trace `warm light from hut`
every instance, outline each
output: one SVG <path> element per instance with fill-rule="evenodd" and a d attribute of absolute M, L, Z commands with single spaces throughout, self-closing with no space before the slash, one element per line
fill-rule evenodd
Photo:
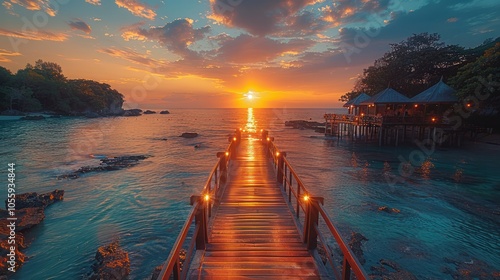
<path fill-rule="evenodd" d="M 417 108 L 418 106 L 418 104 L 415 104 L 414 107 Z"/>
<path fill-rule="evenodd" d="M 437 119 L 433 117 L 432 120 L 432 122 L 435 122 L 436 120 Z"/>

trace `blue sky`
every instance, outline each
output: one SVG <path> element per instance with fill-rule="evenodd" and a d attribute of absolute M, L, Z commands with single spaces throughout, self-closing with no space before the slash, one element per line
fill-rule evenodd
<path fill-rule="evenodd" d="M 472 47 L 479 45 L 486 39 L 500 37 L 500 0 L 451 1 L 447 0 L 374 1 L 370 0 L 346 1 L 311 0 L 206 0 L 202 1 L 90 0 L 4 0 L 0 9 L 0 65 L 14 72 L 37 59 L 59 63 L 68 78 L 86 78 L 108 83 L 124 94 L 129 105 L 147 108 L 162 107 L 338 107 L 338 97 L 351 89 L 361 71 L 389 49 L 389 44 L 398 42 L 418 32 L 439 33 L 444 43 Z M 249 100 L 244 98 L 251 90 L 256 98 Z"/>

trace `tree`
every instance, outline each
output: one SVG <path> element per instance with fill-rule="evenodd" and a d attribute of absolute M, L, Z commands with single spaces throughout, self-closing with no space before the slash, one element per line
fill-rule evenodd
<path fill-rule="evenodd" d="M 56 63 L 50 62 L 44 62 L 44 61 L 40 59 L 35 62 L 35 66 L 32 69 L 47 79 L 57 81 L 65 81 L 66 79 L 64 75 L 62 74 L 62 70 L 61 66 Z M 27 64 L 30 66 L 32 65 Z"/>
<path fill-rule="evenodd" d="M 390 86 L 408 97 L 412 97 L 434 84 L 443 76 L 453 76 L 461 65 L 468 61 L 468 56 L 466 51 L 462 48 L 455 45 L 447 46 L 442 42 L 440 42 L 440 36 L 437 34 L 422 33 L 413 35 L 401 42 L 396 44 L 391 44 L 391 50 L 375 61 L 373 65 L 363 70 L 363 74 L 354 88 L 354 92 L 365 92 L 371 96 Z M 346 95 L 340 98 L 346 98 L 351 96 Z"/>

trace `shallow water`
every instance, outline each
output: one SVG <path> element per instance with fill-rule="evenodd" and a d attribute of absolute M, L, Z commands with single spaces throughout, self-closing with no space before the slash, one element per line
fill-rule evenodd
<path fill-rule="evenodd" d="M 326 139 L 313 131 L 289 129 L 284 126 L 284 120 L 311 118 L 320 122 L 324 112 L 333 112 L 323 109 L 254 109 L 250 119 L 248 109 L 173 109 L 171 115 L 147 115 L 135 118 L 113 118 L 97 119 L 67 118 L 38 121 L 0 121 L 0 164 L 15 163 L 18 192 L 46 192 L 57 188 L 66 190 L 64 201 L 47 207 L 45 221 L 32 230 L 28 237 L 33 242 L 25 252 L 30 258 L 16 274 L 16 279 L 81 279 L 90 269 L 97 247 L 118 238 L 123 248 L 129 252 L 132 268 L 131 279 L 147 279 L 155 267 L 165 260 L 189 210 L 189 197 L 200 192 L 208 174 L 216 161 L 216 152 L 226 149 L 228 136 L 235 128 L 249 126 L 268 129 L 282 151 L 288 151 L 288 157 L 312 193 L 323 196 L 330 215 L 346 237 L 353 231 L 360 232 L 369 239 L 364 245 L 367 271 L 381 259 L 391 259 L 422 279 L 453 279 L 441 271 L 449 265 L 444 258 L 457 259 L 466 252 L 472 258 L 480 259 L 500 271 L 500 174 L 496 165 L 500 152 L 487 146 L 476 149 L 465 147 L 460 149 L 444 148 L 438 149 L 427 157 L 424 164 L 402 182 L 389 184 L 386 175 L 398 176 L 399 156 L 408 159 L 415 147 L 383 147 Z M 87 174 L 75 180 L 57 180 L 57 176 L 87 165 L 97 164 L 101 156 L 141 155 L 151 156 L 138 165 L 125 170 Z M 184 132 L 197 132 L 201 135 L 193 140 L 177 137 Z M 402 211 L 397 214 L 378 211 L 378 206 L 386 206 Z M 1 193 L 0 198 L 6 198 L 6 193 Z"/>

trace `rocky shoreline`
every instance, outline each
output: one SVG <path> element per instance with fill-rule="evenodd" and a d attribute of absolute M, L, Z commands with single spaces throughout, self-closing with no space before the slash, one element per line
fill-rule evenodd
<path fill-rule="evenodd" d="M 15 270 L 19 269 L 25 261 L 26 257 L 21 250 L 27 248 L 28 244 L 25 243 L 24 237 L 24 233 L 28 230 L 42 222 L 45 217 L 45 208 L 55 202 L 63 200 L 64 194 L 64 190 L 56 190 L 51 192 L 42 194 L 33 192 L 16 195 L 15 200 L 15 213 L 0 208 L 0 279 L 7 279 L 8 275 L 12 274 L 8 267 L 14 267 Z M 11 264 L 9 263 L 13 254 L 15 261 Z M 13 217 L 18 219 L 14 222 L 7 219 Z M 6 199 L 6 209 L 8 209 L 8 202 Z"/>
<path fill-rule="evenodd" d="M 105 158 L 100 160 L 100 164 L 96 166 L 86 166 L 82 167 L 77 170 L 70 173 L 64 174 L 57 177 L 59 179 L 78 179 L 81 175 L 93 172 L 97 172 L 118 170 L 130 167 L 137 165 L 141 161 L 149 157 L 141 154 L 137 156 L 123 156 L 111 158 Z"/>
<path fill-rule="evenodd" d="M 111 117 L 117 117 L 121 116 L 128 117 L 132 117 L 151 114 L 156 114 L 156 111 L 148 110 L 144 111 L 141 109 L 118 109 L 120 110 L 109 111 L 93 112 L 95 111 L 65 113 L 61 114 L 56 112 L 51 111 L 33 112 L 24 112 L 16 110 L 7 110 L 0 112 L 0 116 L 11 117 L 18 117 L 19 120 L 43 120 L 47 118 L 59 118 L 63 116 L 74 117 L 98 118 Z M 158 113 L 163 115 L 171 113 L 167 110 L 163 110 Z"/>
<path fill-rule="evenodd" d="M 98 280 L 102 279 L 111 280 L 119 280 L 126 279 L 130 273 L 130 261 L 129 256 L 127 252 L 121 248 L 118 241 L 115 241 L 107 245 L 104 245 L 98 248 L 96 253 L 94 262 L 92 266 L 92 272 L 88 278 L 90 280 Z"/>

